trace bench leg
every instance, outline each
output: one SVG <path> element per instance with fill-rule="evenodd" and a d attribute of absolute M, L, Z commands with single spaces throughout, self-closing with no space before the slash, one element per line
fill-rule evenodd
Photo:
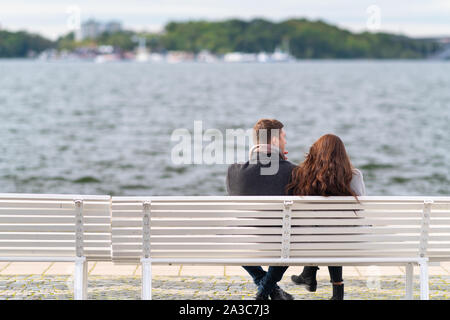
<path fill-rule="evenodd" d="M 85 257 L 78 257 L 75 261 L 74 287 L 74 299 L 77 300 L 87 300 L 87 279 L 88 267 L 87 262 Z"/>
<path fill-rule="evenodd" d="M 428 263 L 427 259 L 424 259 L 419 262 L 420 268 L 420 299 L 423 300 L 429 300 L 429 286 L 428 267 Z"/>
<path fill-rule="evenodd" d="M 147 258 L 143 258 L 141 259 L 142 271 L 142 299 L 145 300 L 151 300 L 152 298 L 152 283 L 151 264 L 151 260 Z"/>
<path fill-rule="evenodd" d="M 405 284 L 406 294 L 405 299 L 408 300 L 412 300 L 413 298 L 413 283 L 414 271 L 414 267 L 412 263 L 408 263 L 406 266 L 406 286 Z"/>

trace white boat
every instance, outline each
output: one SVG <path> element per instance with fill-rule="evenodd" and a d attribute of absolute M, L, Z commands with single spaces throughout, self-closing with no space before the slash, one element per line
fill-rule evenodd
<path fill-rule="evenodd" d="M 149 53 L 145 47 L 143 48 L 139 47 L 135 56 L 135 61 L 138 62 L 147 62 L 150 60 L 150 56 Z"/>
<path fill-rule="evenodd" d="M 256 62 L 257 60 L 257 55 L 252 53 L 251 53 L 232 52 L 224 55 L 224 62 L 236 63 L 237 62 Z"/>

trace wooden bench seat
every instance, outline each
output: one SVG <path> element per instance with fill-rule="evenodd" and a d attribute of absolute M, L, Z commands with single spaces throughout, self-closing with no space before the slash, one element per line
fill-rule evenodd
<path fill-rule="evenodd" d="M 55 262 L 65 262 L 69 261 L 75 263 L 74 285 L 74 299 L 87 299 L 87 261 L 111 260 L 110 217 L 110 196 L 68 195 L 22 194 L 0 194 L 0 261 Z"/>
<path fill-rule="evenodd" d="M 143 299 L 151 299 L 151 264 L 241 265 L 407 265 L 406 298 L 412 299 L 413 265 L 420 265 L 421 299 L 428 299 L 428 261 L 441 261 L 450 258 L 450 197 L 360 197 L 358 202 L 352 197 L 268 197 L 224 197 L 112 197 L 112 258 L 114 263 L 142 263 Z"/>

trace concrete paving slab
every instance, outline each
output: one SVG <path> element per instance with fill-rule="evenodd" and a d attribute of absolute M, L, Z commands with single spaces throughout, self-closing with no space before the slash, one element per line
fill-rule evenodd
<path fill-rule="evenodd" d="M 225 266 L 225 275 L 228 276 L 249 276 L 249 275 L 245 269 L 240 266 Z"/>
<path fill-rule="evenodd" d="M 356 277 L 360 276 L 360 272 L 358 268 L 357 270 L 357 267 L 351 266 L 344 266 L 343 269 L 343 277 Z"/>
<path fill-rule="evenodd" d="M 448 273 L 445 269 L 440 266 L 430 266 L 428 270 L 429 274 L 429 276 L 436 276 L 443 275 L 441 276 L 448 275 Z M 419 268 L 417 268 L 417 272 L 419 275 Z"/>
<path fill-rule="evenodd" d="M 73 275 L 74 269 L 74 263 L 72 262 L 55 262 L 57 263 L 53 263 L 45 273 L 45 275 Z"/>
<path fill-rule="evenodd" d="M 169 265 L 154 265 L 156 266 L 152 266 L 152 274 L 157 275 L 164 275 L 166 276 L 173 275 L 177 276 L 180 272 L 180 270 L 181 266 Z M 141 270 L 139 267 L 139 275 L 141 271 Z"/>
<path fill-rule="evenodd" d="M 152 277 L 153 275 L 168 276 L 177 276 L 180 274 L 180 270 L 181 266 L 177 265 L 153 265 L 152 268 Z M 140 264 L 136 269 L 133 275 L 138 276 L 140 276 L 142 271 Z"/>
<path fill-rule="evenodd" d="M 404 267 L 394 266 L 359 266 L 357 267 L 362 277 L 379 276 L 386 275 L 397 276 L 401 276 L 405 275 Z"/>
<path fill-rule="evenodd" d="M 50 267 L 51 263 L 45 262 L 13 262 L 10 264 L 0 272 L 1 275 L 10 275 L 17 274 L 15 275 L 34 274 L 41 274 L 45 271 Z"/>
<path fill-rule="evenodd" d="M 183 276 L 224 276 L 224 266 L 189 266 L 183 265 L 181 269 L 180 275 Z"/>
<path fill-rule="evenodd" d="M 137 266 L 136 264 L 132 265 L 132 264 L 128 265 L 124 264 L 114 264 L 111 262 L 97 262 L 89 274 L 92 275 L 111 275 L 124 276 L 129 275 L 129 276 L 133 275 L 134 271 L 135 271 Z"/>

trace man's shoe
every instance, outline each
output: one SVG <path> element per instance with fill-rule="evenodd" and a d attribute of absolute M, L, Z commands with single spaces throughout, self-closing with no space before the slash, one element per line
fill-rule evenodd
<path fill-rule="evenodd" d="M 292 275 L 291 279 L 292 281 L 293 282 L 298 285 L 302 285 L 306 287 L 306 289 L 310 292 L 315 292 L 317 288 L 317 281 L 315 280 L 305 279 L 301 274 L 299 275 Z"/>
<path fill-rule="evenodd" d="M 260 292 L 258 291 L 256 295 L 255 300 L 269 300 L 269 299 L 268 295 L 264 295 Z"/>
<path fill-rule="evenodd" d="M 278 287 L 279 288 L 275 288 L 270 295 L 270 298 L 273 300 L 294 300 L 294 298 L 293 296 L 282 289 Z"/>

